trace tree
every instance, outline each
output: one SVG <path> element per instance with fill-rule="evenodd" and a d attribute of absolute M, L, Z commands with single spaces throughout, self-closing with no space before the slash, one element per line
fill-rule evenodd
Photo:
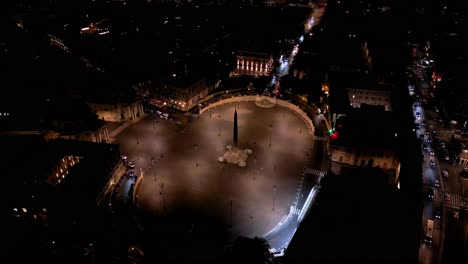
<path fill-rule="evenodd" d="M 225 253 L 225 263 L 229 263 L 258 264 L 265 264 L 274 263 L 273 258 L 273 254 L 269 251 L 270 247 L 268 243 L 265 239 L 257 237 L 251 238 L 239 236 L 233 243 L 229 249 Z"/>

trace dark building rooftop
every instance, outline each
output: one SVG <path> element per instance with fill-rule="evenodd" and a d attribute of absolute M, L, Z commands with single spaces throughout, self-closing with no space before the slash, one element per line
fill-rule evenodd
<path fill-rule="evenodd" d="M 137 95 L 128 82 L 121 80 L 113 78 L 108 74 L 99 72 L 88 71 L 82 81 L 84 88 L 80 91 L 80 95 L 83 96 L 84 100 L 91 103 L 112 104 L 131 104 L 137 100 Z"/>
<path fill-rule="evenodd" d="M 75 194 L 82 198 L 87 197 L 95 200 L 98 195 L 110 178 L 110 173 L 120 160 L 120 152 L 119 145 L 79 141 L 66 140 L 62 139 L 58 139 L 48 143 L 48 152 L 51 157 L 56 157 L 51 160 L 61 159 L 65 156 L 77 156 L 81 157 L 80 162 L 71 168 L 70 173 L 59 186 L 67 192 Z"/>
<path fill-rule="evenodd" d="M 2 159 L 1 168 L 5 175 L 5 186 L 4 191 L 9 214 L 6 235 L 8 256 L 13 257 L 21 262 L 32 259 L 50 261 L 60 259 L 57 263 L 69 262 L 75 263 L 69 259 L 82 256 L 82 247 L 91 241 L 95 241 L 109 222 L 105 223 L 99 218 L 96 200 L 102 189 L 109 179 L 113 168 L 120 160 L 119 146 L 99 143 L 63 140 L 62 139 L 46 142 L 40 136 L 2 136 L 0 140 L 2 147 Z M 49 175 L 57 169 L 68 156 L 74 156 L 79 157 L 79 162 L 72 166 L 64 168 L 68 171 L 62 182 L 54 185 L 47 180 Z"/>
<path fill-rule="evenodd" d="M 7 204 L 25 207 L 32 206 L 37 203 L 49 205 L 58 197 L 53 197 L 52 187 L 47 183 L 47 179 L 53 168 L 66 156 L 77 156 L 83 158 L 79 163 L 71 168 L 64 182 L 57 187 L 66 193 L 73 193 L 77 195 L 75 199 L 86 197 L 95 199 L 109 179 L 111 171 L 120 159 L 119 145 L 57 139 L 47 143 L 41 136 L 0 136 L 0 142 L 3 148 L 2 169 L 6 174 L 7 194 L 8 200 Z"/>
<path fill-rule="evenodd" d="M 394 113 L 375 106 L 362 105 L 361 108 L 352 109 L 347 117 L 342 117 L 336 122 L 343 128 L 336 128 L 339 133 L 338 138 L 330 143 L 332 145 L 346 147 L 375 148 L 394 148 L 397 141 L 397 128 L 396 124 L 397 120 Z"/>
<path fill-rule="evenodd" d="M 410 215 L 406 213 L 409 209 L 405 204 L 404 198 L 395 188 L 387 184 L 386 174 L 377 168 L 357 168 L 346 171 L 340 175 L 329 173 L 322 181 L 320 194 L 310 212 L 300 225 L 285 254 L 283 262 L 287 264 L 316 263 L 408 263 L 417 259 L 417 249 L 413 246 L 418 231 L 412 225 L 413 220 Z"/>

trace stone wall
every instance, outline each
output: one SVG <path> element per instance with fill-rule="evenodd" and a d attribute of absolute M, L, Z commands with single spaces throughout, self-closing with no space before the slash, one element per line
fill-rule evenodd
<path fill-rule="evenodd" d="M 215 102 L 210 104 L 205 107 L 200 109 L 200 114 L 201 114 L 208 110 L 225 104 L 243 102 L 254 102 L 262 100 L 262 99 L 273 100 L 275 101 L 276 105 L 287 108 L 293 111 L 300 116 L 302 120 L 307 124 L 308 130 L 311 135 L 314 135 L 315 129 L 312 121 L 303 110 L 298 107 L 298 106 L 287 101 L 275 98 L 263 96 L 257 96 L 242 96 L 234 97 Z"/>

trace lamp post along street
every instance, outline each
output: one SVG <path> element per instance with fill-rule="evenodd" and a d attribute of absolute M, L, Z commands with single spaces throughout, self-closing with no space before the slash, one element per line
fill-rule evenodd
<path fill-rule="evenodd" d="M 272 211 L 275 211 L 275 197 L 276 189 L 276 185 L 273 185 L 273 204 Z"/>

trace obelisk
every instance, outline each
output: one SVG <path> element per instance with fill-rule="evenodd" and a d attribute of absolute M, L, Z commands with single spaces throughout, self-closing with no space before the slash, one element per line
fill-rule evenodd
<path fill-rule="evenodd" d="M 237 112 L 235 109 L 234 115 L 234 119 L 233 136 L 233 145 L 235 145 L 236 147 L 238 140 L 238 131 L 237 116 Z"/>

